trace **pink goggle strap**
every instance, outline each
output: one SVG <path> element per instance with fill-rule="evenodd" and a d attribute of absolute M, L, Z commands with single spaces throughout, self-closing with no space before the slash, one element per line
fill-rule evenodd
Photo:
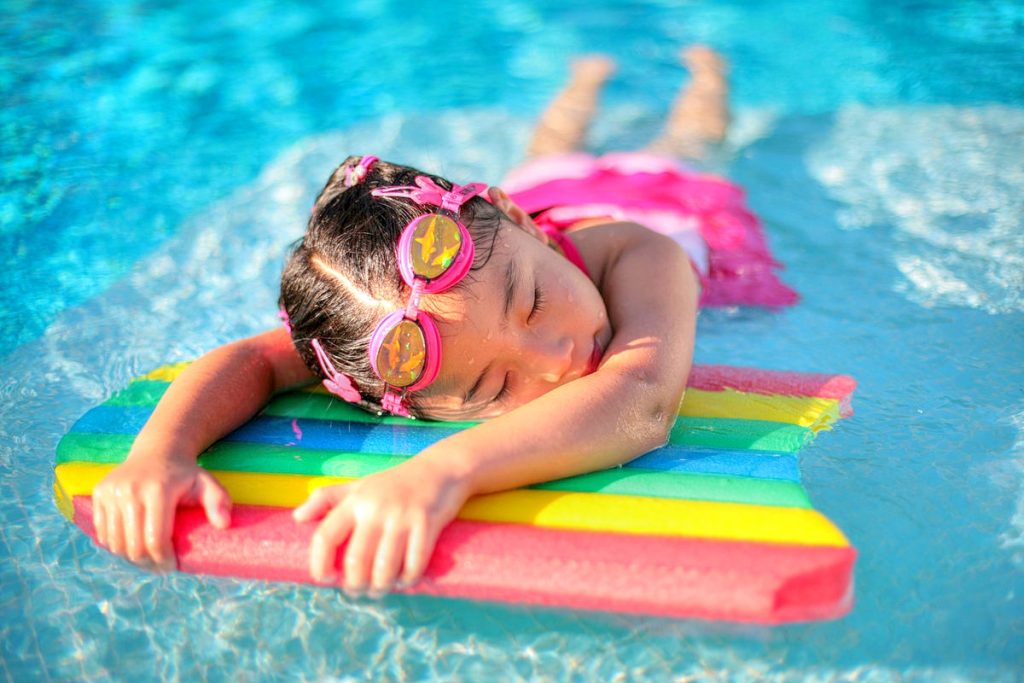
<path fill-rule="evenodd" d="M 282 306 L 278 312 L 278 316 L 290 336 L 292 333 L 292 328 L 288 314 L 286 310 Z"/>
<path fill-rule="evenodd" d="M 373 165 L 379 158 L 372 155 L 368 155 L 362 157 L 358 164 L 351 167 L 346 171 L 346 175 L 343 183 L 345 187 L 351 187 L 361 182 L 366 176 Z"/>
<path fill-rule="evenodd" d="M 323 384 L 328 391 L 348 402 L 359 402 L 362 397 L 350 378 L 337 370 L 324 350 L 318 339 L 312 339 L 311 345 L 325 377 Z"/>
<path fill-rule="evenodd" d="M 435 336 L 434 344 L 428 343 L 430 349 L 424 374 L 414 386 L 405 389 L 400 393 L 388 385 L 382 401 L 383 409 L 395 415 L 411 417 L 403 402 L 405 393 L 426 386 L 435 378 L 438 370 L 440 338 L 429 316 L 419 313 L 419 300 L 428 282 L 415 276 L 411 282 L 405 278 L 412 290 L 404 312 L 404 317 L 418 322 L 426 337 Z M 419 204 L 436 206 L 458 217 L 462 205 L 475 196 L 486 190 L 487 186 L 481 183 L 470 183 L 466 185 L 453 185 L 452 190 L 445 190 L 427 176 L 416 176 L 416 186 L 395 186 L 375 189 L 371 192 L 372 196 L 409 198 Z M 385 325 L 390 320 L 390 316 L 378 326 L 375 337 L 383 337 L 384 328 L 393 325 L 393 321 Z M 371 359 L 375 358 L 375 344 L 371 343 L 370 351 Z M 410 238 L 409 225 L 403 232 L 403 239 Z M 464 240 L 471 240 L 466 232 Z M 462 280 L 464 272 L 455 280 Z M 470 253 L 473 244 L 469 241 Z M 452 285 L 446 283 L 445 290 Z M 465 231 L 461 224 L 460 230 Z"/>
<path fill-rule="evenodd" d="M 394 415 L 402 417 L 411 418 L 412 416 L 403 404 L 404 393 L 398 393 L 388 386 L 382 400 L 382 409 Z"/>
<path fill-rule="evenodd" d="M 453 185 L 452 190 L 446 190 L 437 185 L 433 180 L 425 176 L 417 176 L 415 180 L 417 186 L 395 186 L 375 189 L 370 193 L 374 196 L 387 197 L 402 197 L 411 199 L 421 205 L 431 205 L 438 206 L 457 215 L 462 205 L 475 196 L 486 190 L 487 185 L 480 183 L 470 183 L 466 185 Z"/>

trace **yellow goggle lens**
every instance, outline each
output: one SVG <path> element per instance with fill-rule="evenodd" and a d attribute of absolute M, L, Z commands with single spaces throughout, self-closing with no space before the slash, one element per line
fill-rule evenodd
<path fill-rule="evenodd" d="M 387 332 L 377 352 L 376 365 L 382 379 L 391 386 L 402 388 L 412 385 L 419 379 L 424 369 L 426 357 L 426 341 L 422 330 L 415 321 L 404 319 Z"/>
<path fill-rule="evenodd" d="M 414 230 L 413 237 L 410 247 L 413 272 L 418 276 L 428 279 L 435 279 L 444 273 L 452 264 L 462 245 L 462 236 L 456 222 L 446 215 L 433 214 L 419 223 Z"/>

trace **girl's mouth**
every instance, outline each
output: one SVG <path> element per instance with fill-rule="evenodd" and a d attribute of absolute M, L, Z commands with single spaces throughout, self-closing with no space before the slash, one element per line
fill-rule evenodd
<path fill-rule="evenodd" d="M 590 374 L 596 371 L 603 357 L 604 352 L 596 338 L 595 337 L 593 350 L 588 363 L 585 374 Z"/>

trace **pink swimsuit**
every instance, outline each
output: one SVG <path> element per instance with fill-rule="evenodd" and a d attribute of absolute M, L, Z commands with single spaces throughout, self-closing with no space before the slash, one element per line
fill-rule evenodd
<path fill-rule="evenodd" d="M 771 257 L 757 218 L 745 207 L 742 189 L 724 179 L 691 170 L 671 159 L 647 153 L 617 153 L 598 157 L 581 153 L 532 159 L 510 173 L 503 186 L 520 207 L 536 216 L 537 224 L 551 235 L 566 231 L 581 220 L 601 217 L 638 223 L 674 238 L 687 252 L 703 282 L 702 305 L 757 305 L 778 306 L 796 303 L 797 293 L 779 281 L 774 271 L 782 266 Z"/>
<path fill-rule="evenodd" d="M 590 274 L 575 244 L 569 239 L 565 233 L 547 224 L 539 224 L 540 228 L 548 237 L 553 248 L 589 277 Z"/>

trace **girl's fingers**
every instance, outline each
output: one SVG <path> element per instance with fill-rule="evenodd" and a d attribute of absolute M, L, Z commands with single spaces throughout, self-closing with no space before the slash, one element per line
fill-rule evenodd
<path fill-rule="evenodd" d="M 356 524 L 345 550 L 343 563 L 344 581 L 343 585 L 347 592 L 360 592 L 365 591 L 368 584 L 377 547 L 380 537 L 380 530 L 377 524 L 369 521 L 365 521 Z"/>
<path fill-rule="evenodd" d="M 319 582 L 334 582 L 337 577 L 337 558 L 338 548 L 348 537 L 354 525 L 354 519 L 347 508 L 340 506 L 332 511 L 321 523 L 313 534 L 310 551 L 310 572 L 313 579 Z"/>
<path fill-rule="evenodd" d="M 105 504 L 101 496 L 94 495 L 93 500 L 93 522 L 98 544 L 106 546 L 106 516 Z"/>
<path fill-rule="evenodd" d="M 122 512 L 124 540 L 126 556 L 131 562 L 139 562 L 146 558 L 146 549 L 144 541 L 144 510 L 141 502 L 134 500 L 125 501 Z"/>
<path fill-rule="evenodd" d="M 122 514 L 119 506 L 115 504 L 108 507 L 106 511 L 106 544 L 111 553 L 120 555 L 124 554 L 124 543 Z"/>
<path fill-rule="evenodd" d="M 408 529 L 404 526 L 390 525 L 380 537 L 372 567 L 371 580 L 371 591 L 380 593 L 391 590 L 399 573 L 405 555 L 408 538 Z"/>
<path fill-rule="evenodd" d="M 176 506 L 160 496 L 156 496 L 149 504 L 145 522 L 144 537 L 147 551 L 161 570 L 170 570 L 176 568 L 175 555 L 172 542 L 173 522 Z"/>
<path fill-rule="evenodd" d="M 437 524 L 430 523 L 426 520 L 422 520 L 412 526 L 409 535 L 402 577 L 402 583 L 411 585 L 416 582 L 425 572 L 441 529 Z"/>
<path fill-rule="evenodd" d="M 316 489 L 307 500 L 293 511 L 293 518 L 299 522 L 310 521 L 322 517 L 344 497 L 347 486 L 339 485 Z"/>
<path fill-rule="evenodd" d="M 221 484 L 208 472 L 201 470 L 197 476 L 196 481 L 199 491 L 199 501 L 212 525 L 219 529 L 227 529 L 230 525 L 230 513 L 232 505 L 230 498 Z"/>

